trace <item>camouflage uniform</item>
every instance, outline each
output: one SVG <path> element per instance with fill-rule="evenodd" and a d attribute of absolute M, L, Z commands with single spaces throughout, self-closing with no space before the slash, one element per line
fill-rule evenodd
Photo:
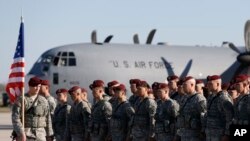
<path fill-rule="evenodd" d="M 206 136 L 206 140 L 209 141 L 217 141 L 221 140 L 222 136 L 227 135 L 229 135 L 229 127 L 232 121 L 233 115 L 234 114 L 232 101 L 228 95 L 228 94 L 221 91 L 217 94 L 213 94 L 208 97 L 208 105 L 206 117 L 206 130 L 205 128 Z"/>
<path fill-rule="evenodd" d="M 49 106 L 51 116 L 53 119 L 53 116 L 55 109 L 57 105 L 57 101 L 56 100 L 53 96 L 49 95 L 48 97 L 44 97 L 47 99 Z"/>
<path fill-rule="evenodd" d="M 179 113 L 179 105 L 175 100 L 169 99 L 170 100 L 162 101 L 161 100 L 157 102 L 157 108 L 155 116 L 156 121 L 155 126 L 156 141 L 172 141 L 175 134 L 175 124 L 176 118 Z"/>
<path fill-rule="evenodd" d="M 68 121 L 68 119 L 70 111 L 71 106 L 68 104 L 66 103 L 62 105 L 60 104 L 59 103 L 55 109 L 54 116 L 52 119 L 52 123 L 54 131 L 54 135 L 56 139 L 56 141 L 63 141 L 64 139 L 66 140 L 70 140 L 69 137 L 68 128 L 67 130 L 68 124 L 69 119 Z"/>
<path fill-rule="evenodd" d="M 16 132 L 19 137 L 23 132 L 25 132 L 27 139 L 27 141 L 46 141 L 46 136 L 53 136 L 53 132 L 51 119 L 49 111 L 49 106 L 47 100 L 42 96 L 38 94 L 36 98 L 33 100 L 31 96 L 27 95 L 24 96 L 24 100 L 25 118 L 24 116 L 25 122 L 25 129 L 23 129 L 21 121 L 22 105 L 21 107 L 22 100 L 20 97 L 15 103 L 12 108 L 12 122 L 14 131 Z"/>
<path fill-rule="evenodd" d="M 128 133 L 128 125 L 131 118 L 134 114 L 134 110 L 130 104 L 126 101 L 125 101 L 118 104 L 113 108 L 112 115 L 110 123 L 110 128 L 111 136 L 113 141 L 125 141 L 126 138 Z"/>
<path fill-rule="evenodd" d="M 132 94 L 129 98 L 129 100 L 128 100 L 132 107 L 134 107 L 136 102 L 139 98 L 139 96 L 133 95 Z"/>
<path fill-rule="evenodd" d="M 248 94 L 246 95 L 241 95 L 238 97 L 234 106 L 235 115 L 234 118 L 233 123 L 237 125 L 250 125 L 250 95 Z"/>
<path fill-rule="evenodd" d="M 109 122 L 112 114 L 112 107 L 110 103 L 108 101 L 104 100 L 101 100 L 94 104 L 91 110 L 92 111 L 91 118 L 91 119 L 88 125 L 88 131 L 90 132 L 91 136 L 91 141 L 105 141 L 103 140 L 107 137 L 108 131 Z"/>
<path fill-rule="evenodd" d="M 177 132 L 177 134 L 181 136 L 181 141 L 200 141 L 200 135 L 201 131 L 204 126 L 202 123 L 204 123 L 204 116 L 206 112 L 206 100 L 204 96 L 200 94 L 196 93 L 195 93 L 191 95 L 187 95 L 187 98 L 184 103 L 180 109 L 180 114 L 177 118 L 177 127 L 179 128 Z"/>
<path fill-rule="evenodd" d="M 71 138 L 71 141 L 83 141 L 87 139 L 88 138 L 88 134 L 87 127 L 89 126 L 87 126 L 90 119 L 91 112 L 91 108 L 90 104 L 86 101 L 81 101 L 78 103 L 74 103 L 71 108 L 70 110 L 69 121 L 69 130 Z"/>
<path fill-rule="evenodd" d="M 156 111 L 157 106 L 156 102 L 152 99 L 148 98 L 144 98 L 142 101 L 138 99 L 135 104 L 135 114 L 133 118 L 131 130 L 131 134 L 133 141 L 145 141 L 154 136 L 155 119 L 154 118 Z"/>

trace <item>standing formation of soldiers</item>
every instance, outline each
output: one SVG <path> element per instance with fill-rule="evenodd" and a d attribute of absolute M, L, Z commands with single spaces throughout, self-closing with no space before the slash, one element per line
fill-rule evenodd
<path fill-rule="evenodd" d="M 180 78 L 175 75 L 167 77 L 168 83 L 154 82 L 151 89 L 149 84 L 145 81 L 138 79 L 130 79 L 130 89 L 132 94 L 128 99 L 126 86 L 114 80 L 108 83 L 108 88 L 105 92 L 105 83 L 101 80 L 94 80 L 89 87 L 92 91 L 94 101 L 93 105 L 88 102 L 86 90 L 78 86 L 74 86 L 68 90 L 63 88 L 56 90 L 57 101 L 50 96 L 49 91 L 49 85 L 48 81 L 34 77 L 29 80 L 29 90 L 24 98 L 25 128 L 23 129 L 21 118 L 22 107 L 21 102 L 21 97 L 14 103 L 12 111 L 12 121 L 15 133 L 17 134 L 17 140 L 26 141 L 53 141 L 55 137 L 55 141 L 155 141 L 222 141 L 229 141 L 230 125 L 250 125 L 250 113 L 249 76 L 241 74 L 235 77 L 227 88 L 222 86 L 222 78 L 217 75 L 207 76 L 207 84 L 190 76 L 184 78 Z M 71 104 L 67 103 L 68 99 L 68 93 L 74 103 Z"/>

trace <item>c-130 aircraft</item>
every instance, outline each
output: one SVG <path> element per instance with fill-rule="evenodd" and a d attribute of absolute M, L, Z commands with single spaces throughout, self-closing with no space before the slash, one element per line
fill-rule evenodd
<path fill-rule="evenodd" d="M 232 42 L 223 42 L 223 47 L 209 47 L 189 46 L 169 45 L 161 43 L 155 45 L 151 44 L 154 35 L 156 31 L 155 29 L 150 32 L 147 39 L 146 44 L 140 44 L 138 34 L 134 34 L 134 44 L 115 44 L 110 42 L 113 36 L 111 35 L 107 37 L 103 43 L 97 42 L 96 31 L 92 31 L 92 43 L 79 43 L 60 46 L 50 49 L 43 53 L 33 66 L 30 71 L 26 76 L 26 83 L 31 76 L 37 76 L 43 79 L 48 79 L 51 83 L 51 93 L 55 96 L 55 91 L 59 88 L 70 88 L 75 85 L 76 85 L 86 88 L 90 92 L 89 86 L 95 79 L 100 79 L 107 83 L 113 80 L 116 80 L 126 85 L 129 91 L 129 79 L 136 78 L 145 80 L 150 84 L 156 81 L 159 82 L 165 82 L 168 75 L 179 75 L 180 77 L 184 77 L 190 75 L 198 79 L 204 79 L 209 75 L 216 74 L 221 75 L 223 82 L 229 82 L 236 74 L 249 72 L 248 70 L 250 62 L 250 20 L 248 20 L 245 25 L 244 31 L 245 47 L 236 47 Z"/>

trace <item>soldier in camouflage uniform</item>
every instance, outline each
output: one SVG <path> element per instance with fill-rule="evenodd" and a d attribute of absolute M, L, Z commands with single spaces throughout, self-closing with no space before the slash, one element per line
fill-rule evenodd
<path fill-rule="evenodd" d="M 127 102 L 126 97 L 126 90 L 125 85 L 121 84 L 115 87 L 114 86 L 115 97 L 117 98 L 118 102 L 113 108 L 112 115 L 110 123 L 110 130 L 111 136 L 113 141 L 125 141 L 128 134 L 129 123 L 131 119 L 134 114 L 134 110 L 131 105 Z"/>
<path fill-rule="evenodd" d="M 181 136 L 181 141 L 201 141 L 200 135 L 203 127 L 202 121 L 204 120 L 204 116 L 206 112 L 206 100 L 204 96 L 200 94 L 198 94 L 195 90 L 195 80 L 193 77 L 189 76 L 184 79 L 183 85 L 183 89 L 186 94 L 187 94 L 187 98 L 184 103 L 180 109 L 180 114 L 177 118 L 178 129 L 177 134 Z"/>
<path fill-rule="evenodd" d="M 219 141 L 223 140 L 224 141 L 228 140 L 229 132 L 229 127 L 232 121 L 233 115 L 234 114 L 232 101 L 227 93 L 223 92 L 221 88 L 221 77 L 217 75 L 207 76 L 207 85 L 209 90 L 212 94 L 208 96 L 208 104 L 206 117 L 205 124 L 206 122 L 206 127 L 205 131 L 206 133 L 206 141 Z"/>
<path fill-rule="evenodd" d="M 170 98 L 175 100 L 178 95 L 177 89 L 178 91 L 177 82 L 179 81 L 179 77 L 175 75 L 171 75 L 167 77 L 169 89 L 170 89 L 170 93 L 168 94 L 170 94 Z"/>
<path fill-rule="evenodd" d="M 133 141 L 146 141 L 150 140 L 155 137 L 154 136 L 155 118 L 154 118 L 156 111 L 157 106 L 156 102 L 152 99 L 148 98 L 148 92 L 149 86 L 146 81 L 140 81 L 137 85 L 139 99 L 136 102 L 134 107 L 135 111 L 135 115 L 134 115 L 131 127 L 131 136 Z"/>
<path fill-rule="evenodd" d="M 239 94 L 240 94 L 236 101 L 235 105 L 234 106 L 235 115 L 234 117 L 233 124 L 238 125 L 250 125 L 250 100 L 249 89 L 249 85 L 248 76 L 244 75 L 241 74 L 236 77 L 236 89 Z"/>
<path fill-rule="evenodd" d="M 112 113 L 112 107 L 110 103 L 106 100 L 103 98 L 104 90 L 104 82 L 101 80 L 95 80 L 90 86 L 95 102 L 91 110 L 92 112 L 91 116 L 91 120 L 89 123 L 88 127 L 89 131 L 91 134 L 91 141 L 104 141 L 108 136 L 109 132 L 109 124 Z"/>
<path fill-rule="evenodd" d="M 205 86 L 203 81 L 201 80 L 196 79 L 196 87 L 195 88 L 196 92 L 203 95 L 203 87 Z"/>
<path fill-rule="evenodd" d="M 69 131 L 67 127 L 68 127 L 68 119 L 70 111 L 71 106 L 68 104 L 67 103 L 67 97 L 68 91 L 69 90 L 61 88 L 63 89 L 58 89 L 56 92 L 57 96 L 58 104 L 55 109 L 54 113 L 54 117 L 52 118 L 52 122 L 54 133 L 54 135 L 56 139 L 56 141 L 69 141 L 70 139 L 70 137 L 68 131 Z"/>
<path fill-rule="evenodd" d="M 23 129 L 23 125 L 21 122 L 22 104 L 21 106 L 22 100 L 22 98 L 17 99 L 15 103 L 12 108 L 12 122 L 14 131 L 17 133 L 17 140 L 36 141 L 48 141 L 52 141 L 53 132 L 51 119 L 49 111 L 49 106 L 47 100 L 42 96 L 38 95 L 41 85 L 41 81 L 38 77 L 33 77 L 29 80 L 28 85 L 29 83 L 29 89 L 28 93 L 24 97 L 24 111 L 25 109 L 24 120 L 25 124 Z"/>
<path fill-rule="evenodd" d="M 136 102 L 139 98 L 137 94 L 137 91 L 136 84 L 141 81 L 138 79 L 130 79 L 129 84 L 130 82 L 130 89 L 132 93 L 132 94 L 129 98 L 129 103 L 130 103 L 133 108 Z"/>
<path fill-rule="evenodd" d="M 115 106 L 116 106 L 117 102 L 117 98 L 113 95 L 115 94 L 113 89 L 114 87 L 119 85 L 119 82 L 115 80 L 112 81 L 107 84 L 108 88 L 108 93 L 110 97 L 111 95 L 111 99 L 109 99 L 110 104 L 111 102 L 112 107 Z"/>
<path fill-rule="evenodd" d="M 69 132 L 71 137 L 71 141 L 83 141 L 88 140 L 89 136 L 88 129 L 87 130 L 89 120 L 90 120 L 91 111 L 90 107 L 91 108 L 88 104 L 88 103 L 83 101 L 81 95 L 82 91 L 80 87 L 78 86 L 74 86 L 68 91 L 74 103 L 73 104 L 70 110 L 69 119 Z"/>
<path fill-rule="evenodd" d="M 48 80 L 42 80 L 41 83 L 40 94 L 42 94 L 47 100 L 49 104 L 50 112 L 52 119 L 53 117 L 54 111 L 57 104 L 57 103 L 56 99 L 52 96 L 50 94 L 49 87 L 50 89 L 50 84 Z"/>
<path fill-rule="evenodd" d="M 157 141 L 172 141 L 175 135 L 175 124 L 176 118 L 179 113 L 179 105 L 176 101 L 171 99 L 169 96 L 169 89 L 167 84 L 163 83 L 159 83 L 158 88 L 158 96 L 160 99 L 157 103 L 157 110 L 155 116 L 156 121 L 155 126 L 155 137 Z"/>

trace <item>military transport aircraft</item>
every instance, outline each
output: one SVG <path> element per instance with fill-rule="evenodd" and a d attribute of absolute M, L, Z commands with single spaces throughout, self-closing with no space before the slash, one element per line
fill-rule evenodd
<path fill-rule="evenodd" d="M 166 81 L 166 76 L 174 74 L 184 77 L 184 76 L 191 75 L 198 79 L 204 79 L 209 75 L 214 74 L 218 74 L 222 76 L 224 82 L 228 82 L 235 74 L 242 73 L 247 73 L 248 67 L 250 63 L 250 19 L 245 25 L 244 35 L 245 39 L 245 48 L 241 47 L 237 47 L 232 43 L 224 41 L 222 47 L 212 47 L 190 46 L 166 45 L 168 44 L 160 43 L 153 46 L 151 43 L 156 30 L 152 30 L 149 34 L 146 44 L 140 44 L 138 34 L 134 34 L 134 44 L 115 44 L 110 42 L 113 36 L 111 35 L 107 37 L 103 43 L 97 42 L 96 31 L 92 31 L 92 42 L 88 43 L 82 43 L 65 45 L 53 48 L 43 53 L 39 59 L 35 63 L 26 77 L 27 80 L 34 75 L 44 79 L 50 80 L 51 84 L 51 93 L 54 94 L 57 88 L 69 88 L 75 85 L 78 85 L 88 89 L 89 85 L 96 79 L 104 80 L 106 83 L 110 81 L 115 80 L 125 84 L 129 89 L 128 84 L 130 78 L 137 78 L 145 80 L 151 84 L 155 81 L 162 82 Z"/>

